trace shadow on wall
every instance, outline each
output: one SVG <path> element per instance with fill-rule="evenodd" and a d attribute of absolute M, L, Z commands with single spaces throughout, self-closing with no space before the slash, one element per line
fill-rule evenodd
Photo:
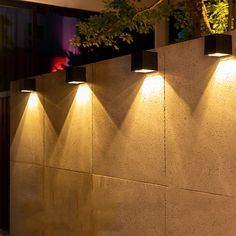
<path fill-rule="evenodd" d="M 14 118 L 14 123 L 11 122 L 11 145 L 13 144 L 14 140 L 14 138 L 17 132 L 23 133 L 22 132 L 22 130 L 19 130 L 20 125 L 24 116 L 23 114 L 26 112 L 27 106 L 29 99 L 30 94 L 18 94 L 21 96 L 19 100 L 21 100 L 20 101 L 17 106 L 14 107 L 14 110 L 11 111 L 15 114 L 17 114 Z M 16 92 L 17 88 L 16 86 L 13 91 L 13 87 L 12 90 L 12 91 Z M 13 100 L 10 102 L 12 103 L 15 101 Z"/>
<path fill-rule="evenodd" d="M 213 75 L 217 67 L 217 63 L 211 63 L 218 59 L 204 56 L 204 52 L 198 49 L 202 47 L 203 43 L 203 39 L 198 40 L 184 42 L 180 44 L 173 51 L 172 48 L 173 46 L 166 47 L 165 54 L 165 61 L 169 62 L 165 66 L 165 70 L 168 72 L 166 78 L 167 83 L 171 86 L 180 99 L 184 100 L 193 114 L 197 107 L 207 87 L 209 82 Z M 194 56 L 189 57 L 192 53 Z M 187 47 L 190 50 L 186 50 Z M 205 63 L 201 63 L 202 60 Z"/>
<path fill-rule="evenodd" d="M 110 118 L 117 127 L 119 129 L 122 125 L 124 121 L 127 117 L 133 104 L 136 99 L 141 99 L 139 96 L 142 89 L 144 82 L 147 94 L 147 87 L 152 86 L 149 79 L 149 85 L 145 81 L 146 75 L 138 73 L 130 72 L 130 56 L 125 57 L 120 57 L 115 60 L 109 60 L 102 62 L 97 63 L 95 69 L 96 80 L 94 81 L 93 88 L 93 93 L 95 97 L 94 102 L 95 103 L 94 108 L 96 113 L 96 104 L 103 108 L 105 112 Z M 143 98 L 145 96 L 143 93 Z"/>
<path fill-rule="evenodd" d="M 41 77 L 45 80 L 44 85 L 40 88 L 43 95 L 41 102 L 43 105 L 44 110 L 49 121 L 55 133 L 59 136 L 67 118 L 70 111 L 73 103 L 76 96 L 78 87 L 74 86 L 67 85 L 64 79 L 65 77 L 65 71 L 57 71 L 59 72 L 49 74 Z"/>
<path fill-rule="evenodd" d="M 163 48 L 161 63 L 161 71 L 147 76 L 131 73 L 129 67 L 130 57 L 123 57 L 90 66 L 90 85 L 76 87 L 65 85 L 63 71 L 56 74 L 50 79 L 37 80 L 39 100 L 26 101 L 26 97 L 19 98 L 18 94 L 13 93 L 14 103 L 19 103 L 19 114 L 13 127 L 20 125 L 15 147 L 13 141 L 11 149 L 13 156 L 17 159 L 12 168 L 13 175 L 12 200 L 12 219 L 12 227 L 19 230 L 38 232 L 43 227 L 50 234 L 89 235 L 92 229 L 94 234 L 141 235 L 163 235 L 167 232 L 173 235 L 202 235 L 206 232 L 210 235 L 235 235 L 235 194 L 236 164 L 235 160 L 236 80 L 236 64 L 235 57 L 220 61 L 202 56 L 202 39 Z M 30 113 L 23 106 L 33 109 L 39 107 Z M 165 69 L 165 78 L 161 77 L 163 68 Z M 32 165 L 33 162 L 42 165 Z M 37 147 L 42 146 L 43 151 Z"/>

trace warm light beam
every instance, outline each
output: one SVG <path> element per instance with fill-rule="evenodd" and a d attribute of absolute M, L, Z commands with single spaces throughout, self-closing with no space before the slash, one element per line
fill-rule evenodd
<path fill-rule="evenodd" d="M 139 69 L 141 70 L 136 70 L 133 72 L 140 73 L 150 73 L 155 71 L 156 70 L 144 69 Z"/>
<path fill-rule="evenodd" d="M 37 93 L 31 93 L 29 97 L 28 104 L 28 108 L 31 110 L 37 108 L 39 100 Z"/>
<path fill-rule="evenodd" d="M 78 88 L 76 95 L 76 102 L 77 104 L 81 104 L 88 103 L 91 99 L 91 93 L 90 89 L 88 85 L 84 83 L 82 83 Z"/>
<path fill-rule="evenodd" d="M 212 54 L 207 54 L 208 56 L 213 57 L 223 57 L 228 56 L 231 54 L 221 53 L 210 53 Z"/>
<path fill-rule="evenodd" d="M 234 79 L 235 81 L 236 69 L 236 60 L 234 59 L 227 59 L 229 60 L 224 60 L 220 61 L 215 72 L 215 76 L 214 74 L 215 80 L 220 81 L 224 81 Z"/>
<path fill-rule="evenodd" d="M 164 81 L 163 77 L 159 75 L 154 75 L 156 76 L 147 76 L 145 79 L 141 88 L 141 92 L 143 97 L 155 97 L 159 95 L 164 88 Z"/>

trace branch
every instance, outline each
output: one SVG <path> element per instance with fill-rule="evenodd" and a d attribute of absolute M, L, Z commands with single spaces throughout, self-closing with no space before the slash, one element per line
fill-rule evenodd
<path fill-rule="evenodd" d="M 202 13 L 203 19 L 207 28 L 209 32 L 210 34 L 212 30 L 209 22 L 207 11 L 204 1 L 205 0 L 202 0 Z"/>
<path fill-rule="evenodd" d="M 158 1 L 154 3 L 150 6 L 143 9 L 137 12 L 133 17 L 133 19 L 139 15 L 147 11 L 155 9 L 158 5 L 162 3 L 164 0 L 158 0 Z"/>
<path fill-rule="evenodd" d="M 233 16 L 233 1 L 232 0 L 228 0 L 228 9 L 229 13 L 228 18 L 228 31 L 232 30 L 231 29 L 232 20 Z"/>

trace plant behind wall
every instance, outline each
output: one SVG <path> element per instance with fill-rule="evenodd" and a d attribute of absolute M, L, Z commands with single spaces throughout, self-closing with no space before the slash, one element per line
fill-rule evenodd
<path fill-rule="evenodd" d="M 147 6 L 143 4 L 141 0 L 104 0 L 104 10 L 99 14 L 91 16 L 84 22 L 79 22 L 76 28 L 76 34 L 71 40 L 72 46 L 80 48 L 94 48 L 102 46 L 112 47 L 118 50 L 120 41 L 130 44 L 133 42 L 132 32 L 136 32 L 140 34 L 146 34 L 154 30 L 157 20 L 170 18 L 174 19 L 174 27 L 178 32 L 178 36 L 175 41 L 180 41 L 216 33 L 223 33 L 234 28 L 234 12 L 235 8 L 232 0 L 182 0 L 175 4 L 170 3 L 168 0 L 155 0 L 152 4 Z"/>

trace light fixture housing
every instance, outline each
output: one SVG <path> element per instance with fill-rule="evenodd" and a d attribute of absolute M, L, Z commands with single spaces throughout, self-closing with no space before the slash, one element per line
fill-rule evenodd
<path fill-rule="evenodd" d="M 221 57 L 225 56 L 232 55 L 232 37 L 231 35 L 221 34 L 214 34 L 206 36 L 205 37 L 205 47 L 204 54 L 209 56 L 216 57 Z"/>
<path fill-rule="evenodd" d="M 30 93 L 36 91 L 36 83 L 35 79 L 31 79 L 27 78 L 28 79 L 21 79 L 19 82 L 19 88 L 20 92 L 25 93 Z"/>
<path fill-rule="evenodd" d="M 158 56 L 157 52 L 145 51 L 138 51 L 131 54 L 131 71 L 142 73 L 148 73 L 153 72 L 158 70 Z"/>
<path fill-rule="evenodd" d="M 84 67 L 68 67 L 66 70 L 66 82 L 70 84 L 78 84 L 85 83 L 86 81 L 86 68 Z"/>

